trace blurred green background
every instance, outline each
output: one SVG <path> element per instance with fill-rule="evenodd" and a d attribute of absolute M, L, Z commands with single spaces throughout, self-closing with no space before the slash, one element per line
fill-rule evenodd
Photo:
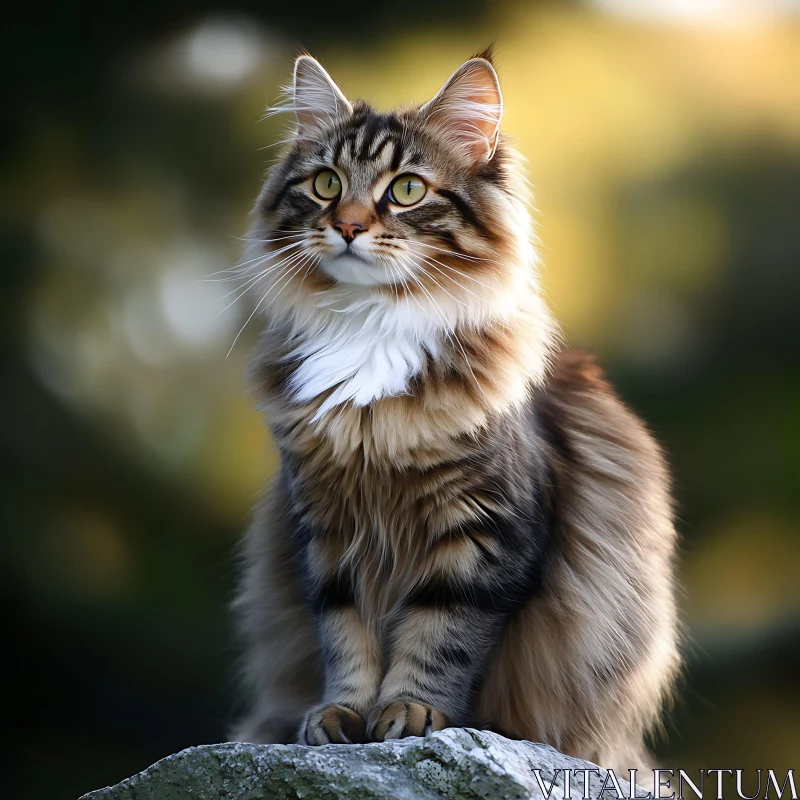
<path fill-rule="evenodd" d="M 293 54 L 303 45 L 320 57 L 346 92 L 383 106 L 430 97 L 460 62 L 494 38 L 507 108 L 504 128 L 527 157 L 536 197 L 546 291 L 570 341 L 595 351 L 632 406 L 643 414 L 671 456 L 678 500 L 687 664 L 686 678 L 657 753 L 665 766 L 783 769 L 800 766 L 800 280 L 800 4 L 792 0 L 608 0 L 538 3 L 409 0 L 389 6 L 358 0 L 336 9 L 328 3 L 165 2 L 18 5 L 3 26 L 2 241 L 0 340 L 3 355 L 0 591 L 4 598 L 5 707 L 0 797 L 30 800 L 68 798 L 118 780 L 181 747 L 220 740 L 235 706 L 233 641 L 227 611 L 235 576 L 234 551 L 254 498 L 276 459 L 243 377 L 259 326 L 252 322 L 225 357 L 252 307 L 247 296 L 229 306 L 231 285 L 203 279 L 237 262 L 248 211 L 286 120 L 257 121 L 290 75 Z"/>

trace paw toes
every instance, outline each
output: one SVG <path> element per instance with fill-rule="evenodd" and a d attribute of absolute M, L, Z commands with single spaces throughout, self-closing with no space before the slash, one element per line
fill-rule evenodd
<path fill-rule="evenodd" d="M 375 721 L 373 727 L 372 738 L 378 741 L 384 741 L 388 739 L 401 738 L 404 734 L 407 711 L 406 704 L 399 702 L 394 702 L 385 708 L 379 715 Z"/>
<path fill-rule="evenodd" d="M 363 743 L 366 739 L 365 733 L 366 725 L 362 717 L 351 709 L 340 705 L 331 705 L 316 709 L 309 713 L 305 724 L 304 735 L 305 743 L 310 745 Z"/>
<path fill-rule="evenodd" d="M 447 718 L 436 709 L 428 705 L 409 701 L 395 701 L 382 709 L 378 709 L 371 716 L 369 731 L 373 740 L 380 741 L 402 738 L 409 736 L 425 736 L 436 730 L 440 730 L 447 727 Z"/>

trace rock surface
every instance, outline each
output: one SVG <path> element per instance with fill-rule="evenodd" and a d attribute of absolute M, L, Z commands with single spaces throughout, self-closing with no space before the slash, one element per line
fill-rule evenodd
<path fill-rule="evenodd" d="M 565 756 L 547 745 L 511 740 L 490 732 L 467 729 L 448 729 L 424 738 L 411 738 L 367 745 L 330 745 L 322 747 L 233 743 L 193 747 L 166 758 L 120 784 L 86 794 L 81 800 L 268 800 L 286 798 L 361 800 L 384 798 L 395 800 L 429 800 L 451 798 L 562 800 L 565 796 L 577 800 L 584 797 L 584 770 L 590 770 L 589 798 L 615 798 L 621 796 L 608 774 L 591 763 Z M 620 779 L 617 785 L 626 797 L 630 796 L 630 786 Z M 569 794 L 565 795 L 565 769 L 571 769 Z"/>

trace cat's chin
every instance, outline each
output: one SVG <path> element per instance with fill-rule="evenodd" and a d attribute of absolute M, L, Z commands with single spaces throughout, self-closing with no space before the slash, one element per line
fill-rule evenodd
<path fill-rule="evenodd" d="M 319 268 L 327 275 L 340 283 L 362 286 L 375 286 L 386 285 L 392 282 L 387 268 L 384 264 L 372 262 L 364 258 L 344 254 L 332 259 L 325 259 L 320 262 Z"/>

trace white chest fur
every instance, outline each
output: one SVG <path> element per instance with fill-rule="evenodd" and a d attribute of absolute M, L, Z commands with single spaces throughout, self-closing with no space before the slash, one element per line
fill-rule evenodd
<path fill-rule="evenodd" d="M 288 358 L 300 362 L 289 383 L 293 399 L 298 402 L 307 402 L 327 391 L 335 389 L 320 407 L 317 417 L 341 403 L 350 401 L 357 406 L 365 406 L 380 398 L 405 393 L 410 379 L 421 371 L 428 355 L 437 357 L 445 326 L 443 321 L 429 315 L 424 308 L 409 301 L 399 303 L 371 298 L 368 302 L 362 300 L 346 303 L 339 302 L 316 309 L 310 324 L 295 335 Z"/>

